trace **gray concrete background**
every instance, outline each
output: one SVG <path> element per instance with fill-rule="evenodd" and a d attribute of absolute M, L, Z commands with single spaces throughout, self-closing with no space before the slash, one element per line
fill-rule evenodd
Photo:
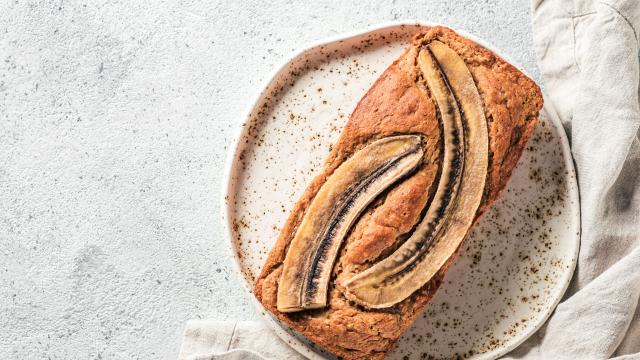
<path fill-rule="evenodd" d="M 0 2 L 0 329 L 0 359 L 174 359 L 178 353 L 182 328 L 189 318 L 258 319 L 232 269 L 219 218 L 219 189 L 226 150 L 245 106 L 273 67 L 305 43 L 390 20 L 413 19 L 436 21 L 465 29 L 495 44 L 539 79 L 532 49 L 529 0 L 476 1 L 342 1 L 305 4 L 301 1 L 175 1 L 101 2 L 7 0 Z"/>

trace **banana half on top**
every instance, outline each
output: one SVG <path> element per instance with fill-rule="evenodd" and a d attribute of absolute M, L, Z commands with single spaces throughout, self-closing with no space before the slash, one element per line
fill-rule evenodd
<path fill-rule="evenodd" d="M 538 113 L 543 104 L 540 90 L 535 83 L 496 55 L 445 27 L 423 28 L 407 51 L 384 72 L 357 105 L 319 175 L 311 183 L 292 211 L 255 285 L 255 295 L 276 318 L 331 353 L 346 359 L 378 359 L 384 356 L 433 296 L 473 224 L 498 196 L 506 183 L 536 125 Z"/>

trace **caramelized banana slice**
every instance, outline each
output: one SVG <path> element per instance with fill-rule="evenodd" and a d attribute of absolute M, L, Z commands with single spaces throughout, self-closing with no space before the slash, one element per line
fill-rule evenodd
<path fill-rule="evenodd" d="M 342 164 L 329 176 L 316 195 L 307 210 L 287 251 L 278 288 L 277 307 L 280 312 L 292 312 L 326 306 L 328 285 L 333 265 L 342 241 L 352 225 L 366 207 L 382 192 L 394 183 L 414 170 L 421 162 L 423 155 L 420 135 L 403 135 L 389 137 L 375 141 L 357 152 Z"/>
<path fill-rule="evenodd" d="M 439 41 L 434 41 L 419 53 L 418 62 L 420 69 L 439 108 L 443 124 L 445 153 L 441 175 L 436 193 L 423 220 L 419 223 L 411 237 L 393 253 L 383 260 L 345 282 L 346 297 L 369 308 L 384 308 L 389 307 L 405 299 L 428 282 L 457 250 L 472 224 L 481 201 L 487 172 L 488 160 L 488 138 L 487 125 L 482 102 L 472 76 L 462 58 L 454 51 Z M 451 132 L 446 132 L 447 126 L 457 129 L 454 119 L 462 118 L 464 130 L 457 143 Z M 445 157 L 448 152 L 463 146 L 462 163 L 455 164 L 456 157 Z M 462 173 L 457 176 L 454 170 L 462 166 Z"/>

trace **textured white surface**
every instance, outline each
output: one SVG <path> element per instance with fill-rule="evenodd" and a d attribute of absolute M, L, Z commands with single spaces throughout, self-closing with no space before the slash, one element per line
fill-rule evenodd
<path fill-rule="evenodd" d="M 470 31 L 498 46 L 539 80 L 531 44 L 529 0 L 476 1 L 320 2 L 314 5 L 281 1 L 266 3 L 260 1 L 230 2 L 193 1 L 180 4 L 170 1 L 84 3 L 75 1 L 36 2 L 0 1 L 0 329 L 0 358 L 111 358 L 174 359 L 178 354 L 181 332 L 189 318 L 257 319 L 257 315 L 233 272 L 219 220 L 219 186 L 227 145 L 250 98 L 273 67 L 296 48 L 325 37 L 390 20 L 411 18 L 441 22 Z"/>

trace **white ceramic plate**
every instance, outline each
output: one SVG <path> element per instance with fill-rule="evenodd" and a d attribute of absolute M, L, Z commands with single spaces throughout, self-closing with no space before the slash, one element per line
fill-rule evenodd
<path fill-rule="evenodd" d="M 410 330 L 401 339 L 389 359 L 454 358 L 492 359 L 504 354 L 521 343 L 541 326 L 559 302 L 570 281 L 575 266 L 579 244 L 579 207 L 576 180 L 567 140 L 554 111 L 547 105 L 541 115 L 540 122 L 502 196 L 474 229 L 458 259 L 448 272 L 443 285 Z M 290 210 L 321 165 L 355 105 L 383 70 L 402 53 L 419 24 L 411 22 L 389 24 L 315 44 L 297 53 L 272 75 L 251 106 L 229 155 L 226 176 L 227 185 L 223 192 L 223 215 L 235 261 L 249 291 Z M 255 301 L 278 335 L 306 357 L 320 359 L 326 356 L 275 320 Z M 503 53 L 481 40 L 459 30 L 463 34 L 504 57 Z"/>

